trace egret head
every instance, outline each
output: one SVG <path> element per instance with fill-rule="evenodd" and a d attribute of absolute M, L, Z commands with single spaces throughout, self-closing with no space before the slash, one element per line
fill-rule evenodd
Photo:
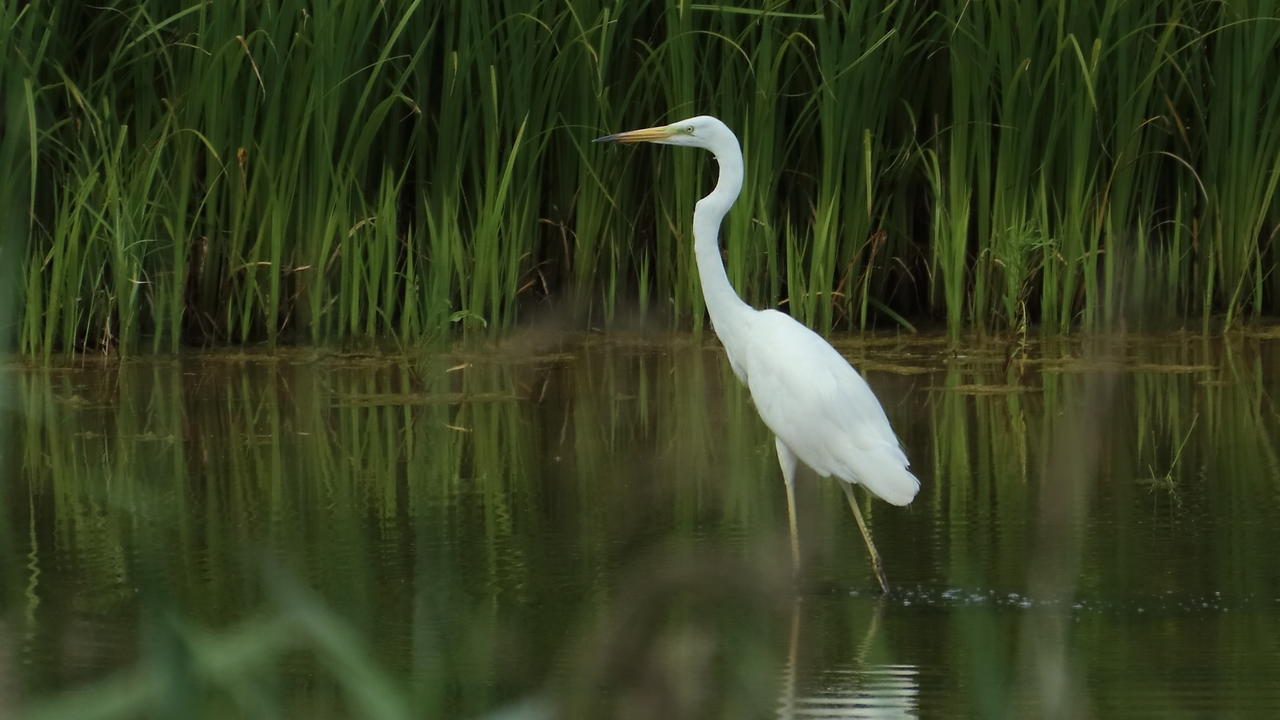
<path fill-rule="evenodd" d="M 625 143 L 646 142 L 708 149 L 714 152 L 726 142 L 737 145 L 736 138 L 728 127 L 718 119 L 710 116 L 696 116 L 669 125 L 624 132 L 597 138 L 593 142 L 621 142 Z"/>

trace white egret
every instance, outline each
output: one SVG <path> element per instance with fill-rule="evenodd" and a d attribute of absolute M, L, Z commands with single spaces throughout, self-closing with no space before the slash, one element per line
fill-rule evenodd
<path fill-rule="evenodd" d="M 721 222 L 741 191 L 744 168 L 739 142 L 733 132 L 721 121 L 711 116 L 698 116 L 667 125 L 599 137 L 596 142 L 646 142 L 709 149 L 721 167 L 716 188 L 697 203 L 693 220 L 695 255 L 704 298 L 714 329 L 723 344 L 734 374 L 747 385 L 759 414 L 775 436 L 775 445 L 786 487 L 793 561 L 799 564 L 794 488 L 797 461 L 801 461 L 823 477 L 837 477 L 869 550 L 873 570 L 884 592 L 889 592 L 882 564 L 851 487 L 856 482 L 884 501 L 901 506 L 910 503 L 919 489 L 919 480 L 908 470 L 909 462 L 879 402 L 860 374 L 823 338 L 788 315 L 771 309 L 759 311 L 745 303 L 731 287 L 721 258 L 718 237 Z"/>

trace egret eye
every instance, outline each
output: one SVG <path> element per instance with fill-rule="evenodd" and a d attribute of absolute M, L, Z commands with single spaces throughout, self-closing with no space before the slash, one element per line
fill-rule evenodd
<path fill-rule="evenodd" d="M 694 126 L 690 125 L 685 127 L 685 132 L 690 135 L 693 135 L 695 131 Z"/>

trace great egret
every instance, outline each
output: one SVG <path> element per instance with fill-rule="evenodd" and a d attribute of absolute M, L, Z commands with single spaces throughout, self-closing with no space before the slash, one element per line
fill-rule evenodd
<path fill-rule="evenodd" d="M 798 460 L 823 477 L 837 477 L 869 550 L 872 566 L 883 591 L 889 590 L 882 563 L 850 485 L 861 484 L 874 495 L 894 505 L 907 505 L 919 490 L 919 480 L 908 470 L 909 462 L 879 402 L 860 374 L 823 338 L 788 315 L 774 310 L 757 310 L 745 303 L 731 287 L 721 258 L 718 240 L 719 225 L 741 191 L 744 169 L 739 143 L 733 132 L 719 119 L 702 115 L 666 125 L 599 137 L 596 142 L 646 142 L 709 149 L 721 167 L 716 188 L 697 203 L 693 220 L 695 255 L 704 298 L 714 328 L 724 347 L 734 374 L 747 385 L 759 414 L 775 436 L 775 445 L 786 487 L 793 562 L 799 564 L 794 488 Z"/>

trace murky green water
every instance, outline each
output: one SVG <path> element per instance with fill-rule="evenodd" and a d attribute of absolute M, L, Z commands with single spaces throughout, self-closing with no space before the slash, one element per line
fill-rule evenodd
<path fill-rule="evenodd" d="M 228 356 L 41 369 L 11 365 L 0 373 L 4 510 L 0 515 L 0 717 L 43 709 L 53 716 L 197 716 L 308 716 L 537 717 L 550 710 L 567 717 L 1270 716 L 1280 707 L 1280 415 L 1280 341 L 1257 337 L 1210 341 L 1180 336 L 1137 341 L 1067 340 L 1010 362 L 1004 345 L 950 352 L 941 341 L 884 340 L 843 346 L 882 399 L 924 485 L 912 507 L 866 506 L 895 594 L 879 598 L 855 525 L 833 483 L 802 475 L 798 490 L 804 569 L 798 586 L 791 580 L 784 496 L 770 438 L 714 345 L 519 340 L 495 349 L 420 359 Z"/>

